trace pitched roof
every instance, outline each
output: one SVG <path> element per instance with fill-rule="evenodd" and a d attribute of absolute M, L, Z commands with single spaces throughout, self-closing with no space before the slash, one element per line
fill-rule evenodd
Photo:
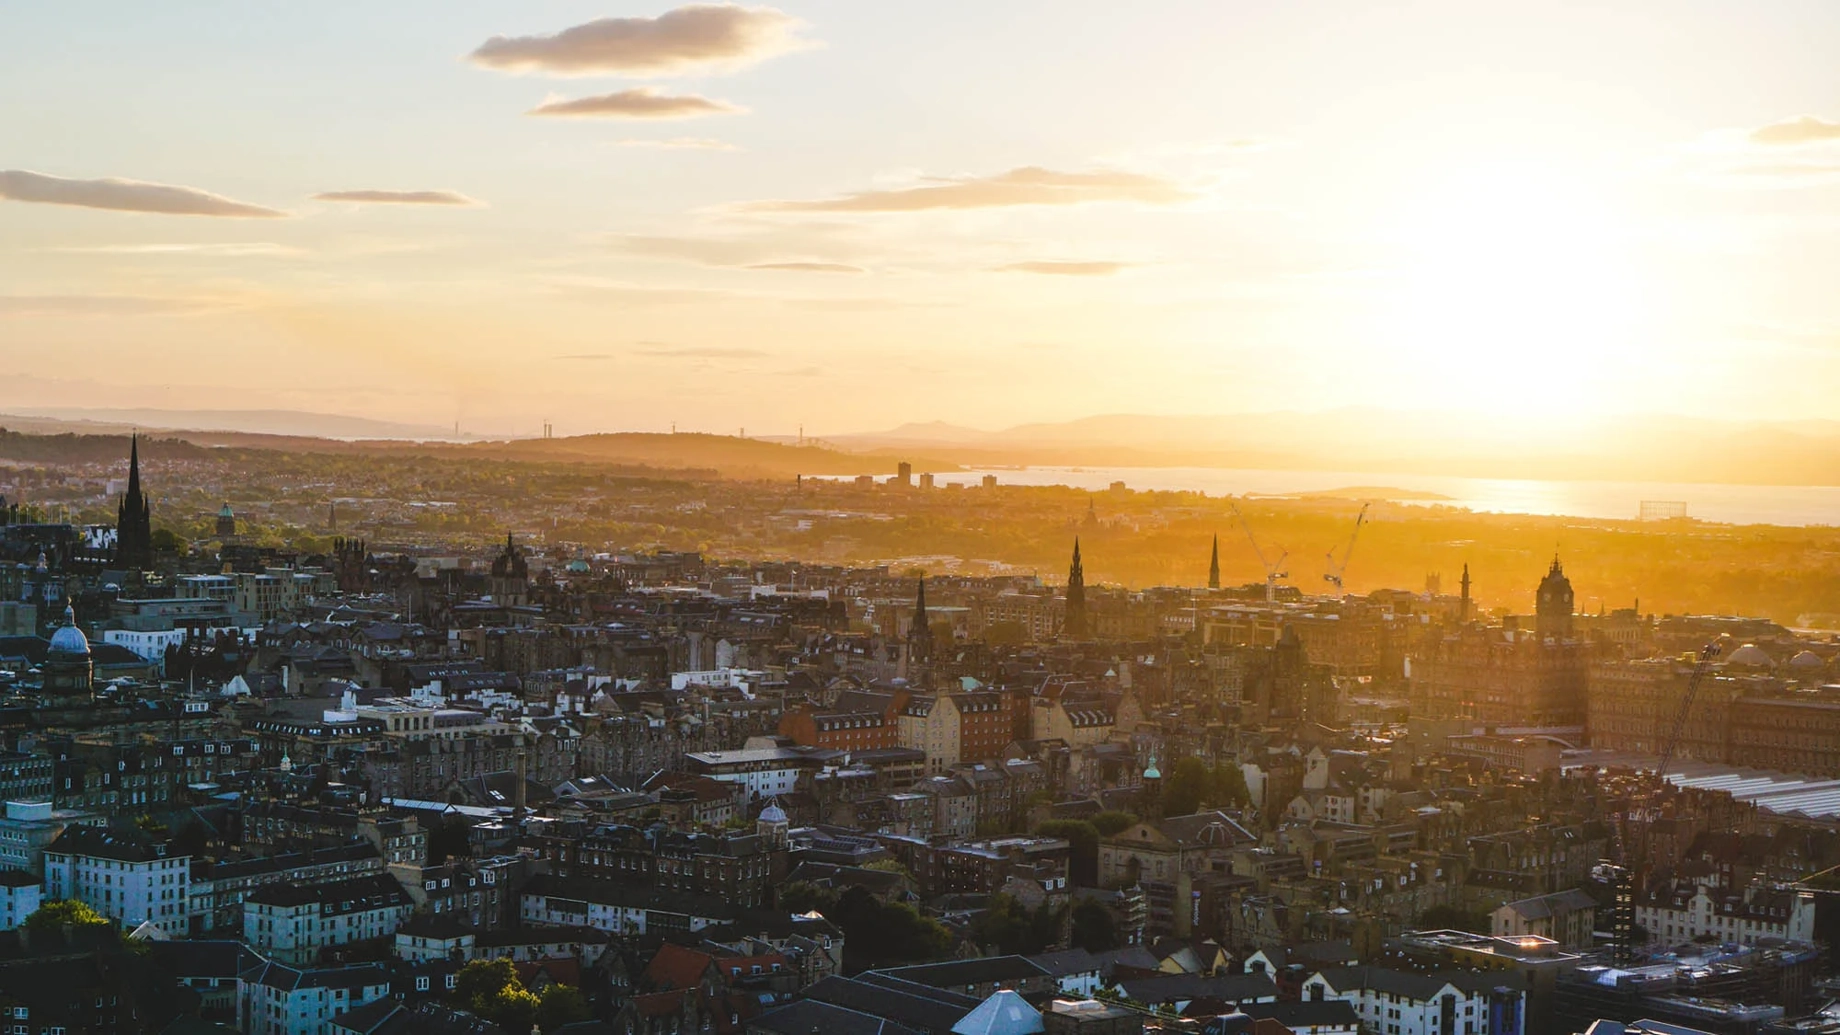
<path fill-rule="evenodd" d="M 1017 993 L 1010 990 L 1000 990 L 991 995 L 975 1009 L 957 1022 L 951 1029 L 953 1035 L 1032 1035 L 1045 1031 L 1041 1014 Z"/>
<path fill-rule="evenodd" d="M 692 988 L 698 984 L 713 962 L 713 956 L 670 942 L 665 942 L 643 972 L 644 980 L 663 990 L 678 990 Z"/>

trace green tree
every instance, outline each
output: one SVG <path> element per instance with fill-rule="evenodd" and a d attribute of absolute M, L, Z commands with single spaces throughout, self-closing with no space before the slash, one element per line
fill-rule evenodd
<path fill-rule="evenodd" d="M 851 886 L 822 914 L 843 929 L 845 938 L 846 968 L 854 972 L 876 966 L 939 959 L 949 954 L 953 945 L 951 934 L 936 921 L 922 916 L 906 904 L 882 902 L 864 888 Z"/>
<path fill-rule="evenodd" d="M 62 928 L 77 928 L 109 925 L 113 922 L 100 914 L 86 903 L 72 899 L 63 899 L 44 903 L 25 920 L 25 927 L 36 934 Z"/>
<path fill-rule="evenodd" d="M 1212 779 L 1207 767 L 1201 760 L 1192 756 L 1185 756 L 1177 761 L 1164 780 L 1163 800 L 1165 814 L 1171 816 L 1189 815 L 1198 811 L 1211 790 Z"/>
<path fill-rule="evenodd" d="M 780 908 L 789 913 L 803 914 L 814 910 L 826 914 L 836 907 L 838 897 L 835 892 L 804 881 L 794 881 L 778 888 L 778 900 Z"/>
<path fill-rule="evenodd" d="M 981 946 L 995 945 L 1002 954 L 1032 955 L 1045 951 L 1058 943 L 1063 912 L 1046 901 L 1034 910 L 1028 910 L 1018 899 L 1000 894 L 993 897 L 988 908 L 971 923 L 969 933 L 972 941 Z"/>
<path fill-rule="evenodd" d="M 1101 836 L 1093 823 L 1081 820 L 1049 820 L 1038 825 L 1034 831 L 1038 836 L 1062 838 L 1070 842 L 1069 877 L 1076 886 L 1097 886 L 1098 845 Z"/>
<path fill-rule="evenodd" d="M 589 1011 L 587 1001 L 580 989 L 571 985 L 553 984 L 543 988 L 537 1012 L 537 1022 L 546 1033 L 566 1024 L 589 1019 Z"/>
<path fill-rule="evenodd" d="M 1092 952 L 1102 952 L 1119 947 L 1120 941 L 1115 920 L 1110 909 L 1097 899 L 1083 897 L 1073 908 L 1071 918 L 1071 945 Z"/>
<path fill-rule="evenodd" d="M 1244 774 L 1238 765 L 1223 762 L 1211 771 L 1211 782 L 1212 786 L 1211 803 L 1217 806 L 1228 807 L 1236 807 L 1246 805 L 1250 800 L 1250 792 L 1245 780 Z"/>
<path fill-rule="evenodd" d="M 451 997 L 457 1004 L 477 1012 L 503 989 L 514 986 L 523 988 L 512 961 L 506 958 L 473 960 L 462 967 L 455 975 L 455 987 Z"/>
<path fill-rule="evenodd" d="M 541 999 L 518 982 L 502 988 L 473 1011 L 481 1016 L 512 1033 L 529 1032 L 536 1023 L 541 1007 Z"/>
<path fill-rule="evenodd" d="M 1138 823 L 1139 819 L 1135 814 L 1117 810 L 1107 810 L 1094 815 L 1090 821 L 1101 837 L 1111 837 Z"/>

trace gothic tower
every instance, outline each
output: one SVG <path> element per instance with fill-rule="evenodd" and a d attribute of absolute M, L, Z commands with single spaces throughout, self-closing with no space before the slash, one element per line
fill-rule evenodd
<path fill-rule="evenodd" d="M 908 677 L 911 683 L 921 686 L 929 686 L 931 682 L 931 666 L 933 658 L 933 636 L 929 622 L 926 604 L 924 576 L 919 580 L 914 612 L 907 635 Z"/>
<path fill-rule="evenodd" d="M 494 561 L 491 568 L 490 584 L 493 601 L 497 605 L 509 607 L 523 606 L 528 603 L 529 593 L 528 563 L 522 551 L 516 547 L 512 535 L 507 533 L 504 549 Z"/>
<path fill-rule="evenodd" d="M 1220 572 L 1219 557 L 1218 534 L 1213 537 L 1212 549 L 1208 577 L 1208 589 L 1220 589 Z"/>
<path fill-rule="evenodd" d="M 1574 607 L 1574 593 L 1571 584 L 1564 574 L 1560 560 L 1555 556 L 1548 573 L 1539 585 L 1536 604 L 1536 633 L 1543 639 L 1549 638 L 1563 640 L 1571 638 Z"/>
<path fill-rule="evenodd" d="M 216 520 L 215 532 L 218 537 L 226 540 L 233 539 L 237 534 L 237 525 L 236 518 L 230 504 L 227 500 L 221 507 Z"/>
<path fill-rule="evenodd" d="M 152 564 L 150 504 L 142 491 L 138 458 L 138 434 L 131 438 L 130 469 L 126 491 L 119 502 L 116 547 L 116 563 L 125 569 L 132 571 L 144 570 Z"/>
<path fill-rule="evenodd" d="M 1461 590 L 1461 596 L 1459 616 L 1459 624 L 1465 624 L 1470 620 L 1471 602 L 1471 579 L 1467 563 L 1464 563 L 1460 584 Z"/>
<path fill-rule="evenodd" d="M 1083 639 L 1088 635 L 1084 588 L 1083 570 L 1079 540 L 1076 536 L 1065 595 L 1065 613 L 1062 632 L 1065 639 Z"/>

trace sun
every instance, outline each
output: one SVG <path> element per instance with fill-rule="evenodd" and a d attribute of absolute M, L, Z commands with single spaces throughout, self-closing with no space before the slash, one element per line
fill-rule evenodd
<path fill-rule="evenodd" d="M 1634 238 L 1630 220 L 1608 193 L 1581 177 L 1538 166 L 1496 165 L 1471 168 L 1436 180 L 1423 194 L 1400 206 L 1391 238 L 1395 276 L 1388 296 L 1383 337 L 1410 365 L 1421 389 L 1497 407 L 1586 412 L 1613 408 L 1618 373 L 1642 347 L 1647 297 L 1633 254 Z"/>

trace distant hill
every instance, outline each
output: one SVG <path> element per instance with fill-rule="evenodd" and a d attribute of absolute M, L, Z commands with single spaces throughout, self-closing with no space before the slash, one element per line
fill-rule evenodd
<path fill-rule="evenodd" d="M 1282 412 L 1209 416 L 1101 415 L 1057 423 L 1035 423 L 988 431 L 943 424 L 907 424 L 887 431 L 826 436 L 825 441 L 842 449 L 925 452 L 965 465 L 1079 465 L 1244 468 L 1455 475 L 1476 477 L 1802 485 L 1840 485 L 1840 421 L 1738 422 L 1666 415 L 1587 419 L 1562 415 L 1519 422 L 1471 413 L 1390 411 L 1377 408 L 1350 408 L 1316 413 Z"/>
<path fill-rule="evenodd" d="M 315 437 L 271 435 L 215 431 L 172 431 L 143 436 L 143 454 L 153 460 L 193 458 L 218 448 L 364 456 L 428 456 L 463 459 L 586 464 L 688 476 L 739 479 L 789 479 L 800 475 L 841 476 L 894 474 L 898 461 L 894 456 L 848 453 L 815 445 L 793 446 L 762 440 L 703 434 L 618 433 L 546 439 L 518 439 L 464 443 L 378 439 L 350 441 Z M 107 463 L 127 457 L 127 433 L 32 433 L 3 425 L 12 418 L 0 417 L 0 460 L 34 463 Z M 914 459 L 916 471 L 946 472 L 957 469 L 948 461 Z"/>
<path fill-rule="evenodd" d="M 232 432 L 339 439 L 452 439 L 451 430 L 432 425 L 411 424 L 344 415 L 286 410 L 200 410 L 75 408 L 63 407 L 40 408 L 27 406 L 13 408 L 18 412 L 0 415 L 0 424 L 18 430 L 41 432 L 67 431 L 105 434 L 135 430 Z"/>

